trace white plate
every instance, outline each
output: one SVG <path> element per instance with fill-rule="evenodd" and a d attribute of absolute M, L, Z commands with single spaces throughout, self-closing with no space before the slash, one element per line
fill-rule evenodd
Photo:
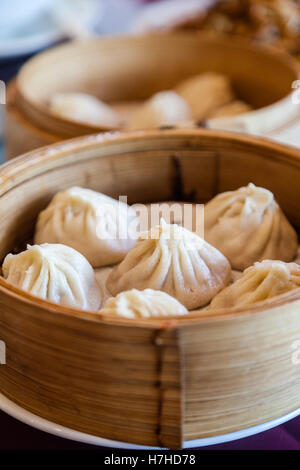
<path fill-rule="evenodd" d="M 0 409 L 19 421 L 45 432 L 52 434 L 59 437 L 88 444 L 105 447 L 125 449 L 161 449 L 158 447 L 150 447 L 111 440 L 102 438 L 76 431 L 54 423 L 42 418 L 27 411 L 7 398 L 2 394 L 0 394 Z M 266 423 L 248 428 L 237 432 L 184 442 L 184 448 L 192 448 L 213 445 L 236 440 L 260 433 L 282 424 L 300 415 L 300 408 L 290 413 Z"/>

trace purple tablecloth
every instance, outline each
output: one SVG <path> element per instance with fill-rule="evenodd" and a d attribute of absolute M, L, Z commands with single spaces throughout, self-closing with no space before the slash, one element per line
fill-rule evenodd
<path fill-rule="evenodd" d="M 37 430 L 31 427 L 19 422 L 2 412 L 0 412 L 0 450 L 59 450 L 82 449 L 95 449 L 95 447 L 59 438 Z M 300 416 L 278 427 L 257 435 L 231 442 L 203 448 L 202 449 L 254 450 L 300 450 Z"/>

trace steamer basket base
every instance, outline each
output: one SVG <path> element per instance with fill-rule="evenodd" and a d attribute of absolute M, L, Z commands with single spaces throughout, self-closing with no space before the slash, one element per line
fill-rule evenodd
<path fill-rule="evenodd" d="M 0 409 L 12 417 L 20 421 L 37 429 L 65 439 L 101 447 L 106 447 L 118 449 L 147 450 L 159 450 L 159 447 L 150 447 L 106 439 L 76 431 L 71 429 L 54 423 L 38 416 L 20 407 L 0 393 Z M 187 441 L 183 444 L 183 449 L 189 449 L 219 444 L 244 438 L 266 431 L 282 424 L 300 415 L 300 408 L 290 413 L 268 422 L 241 430 L 236 432 L 199 439 Z"/>

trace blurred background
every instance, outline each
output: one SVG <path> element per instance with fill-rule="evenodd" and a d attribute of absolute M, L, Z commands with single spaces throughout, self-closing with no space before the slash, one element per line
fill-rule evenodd
<path fill-rule="evenodd" d="M 2 80 L 8 80 L 15 74 L 19 67 L 28 57 L 41 50 L 63 41 L 98 35 L 129 32 L 134 19 L 146 2 L 142 0 L 29 0 L 25 2 L 21 0 L 1 1 L 0 8 L 0 75 Z"/>
<path fill-rule="evenodd" d="M 135 19 L 146 3 L 152 3 L 142 0 L 16 0 L 5 0 L 0 2 L 0 80 L 7 84 L 16 74 L 22 65 L 31 57 L 42 50 L 63 42 L 99 35 L 104 35 L 129 32 Z M 0 103 L 0 135 L 3 139 L 3 119 L 4 105 Z"/>
<path fill-rule="evenodd" d="M 299 0 L 157 0 L 26 0 L 3 0 L 0 5 L 0 75 L 2 80 L 8 80 L 28 57 L 40 50 L 59 42 L 91 36 L 121 33 L 141 33 L 151 30 L 197 29 L 214 31 L 220 34 L 238 34 L 251 37 L 257 41 L 273 45 L 286 50 L 295 55 L 300 55 L 300 25 Z"/>
<path fill-rule="evenodd" d="M 255 42 L 265 44 L 286 52 L 297 58 L 300 58 L 300 1 L 296 0 L 98 0 L 25 0 L 2 0 L 0 4 L 0 80 L 7 84 L 16 74 L 22 65 L 35 54 L 56 44 L 89 37 L 117 34 L 140 34 L 150 31 L 199 30 L 212 32 L 218 35 L 235 35 L 247 37 Z M 3 112 L 4 104 L 0 104 L 0 134 L 3 140 Z"/>

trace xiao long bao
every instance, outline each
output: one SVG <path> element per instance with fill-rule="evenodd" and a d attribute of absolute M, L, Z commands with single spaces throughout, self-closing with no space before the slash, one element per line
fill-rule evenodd
<path fill-rule="evenodd" d="M 225 117 L 234 116 L 246 113 L 251 111 L 252 109 L 250 105 L 240 100 L 236 100 L 216 109 L 209 114 L 209 118 L 214 118 Z"/>
<path fill-rule="evenodd" d="M 188 314 L 188 310 L 176 299 L 164 292 L 158 291 L 159 290 L 146 289 L 142 291 L 135 289 L 119 293 L 116 297 L 112 297 L 108 299 L 99 313 L 103 314 L 119 316 L 132 319 L 161 317 L 170 316 L 179 316 Z"/>
<path fill-rule="evenodd" d="M 300 287 L 300 266 L 296 263 L 285 263 L 281 261 L 266 260 L 260 263 L 258 262 L 252 266 L 245 270 L 242 277 L 217 295 L 210 304 L 210 309 L 238 307 L 245 307 L 286 293 Z"/>
<path fill-rule="evenodd" d="M 186 102 L 189 106 L 195 120 L 201 120 L 211 117 L 211 115 L 215 110 L 228 104 L 234 100 L 234 95 L 229 78 L 223 75 L 212 72 L 207 72 L 189 78 L 177 86 L 175 90 Z"/>
<path fill-rule="evenodd" d="M 107 287 L 112 296 L 132 288 L 142 290 L 148 288 L 165 292 L 174 297 L 189 310 L 206 305 L 218 292 L 228 284 L 231 274 L 231 267 L 226 258 L 215 248 L 206 242 L 197 235 L 175 224 L 169 225 L 162 219 L 159 225 L 140 235 L 137 243 L 120 264 L 113 269 L 107 280 Z"/>
<path fill-rule="evenodd" d="M 189 204 L 187 215 L 183 203 L 168 202 L 149 205 L 136 204 L 131 207 L 108 196 L 89 189 L 74 187 L 57 193 L 46 208 L 38 216 L 34 239 L 35 245 L 16 255 L 9 255 L 5 258 L 2 270 L 4 278 L 10 283 L 35 296 L 63 305 L 98 312 L 104 299 L 108 299 L 100 313 L 129 318 L 151 318 L 186 315 L 188 311 L 209 306 L 205 311 L 226 307 L 243 307 L 275 297 L 300 287 L 300 265 L 295 262 L 298 246 L 297 235 L 278 205 L 270 191 L 251 184 L 245 187 L 218 195 L 205 205 L 204 216 L 205 241 L 200 235 L 201 223 L 187 229 L 187 222 L 203 221 L 203 213 L 196 204 Z M 160 214 L 168 215 L 171 223 L 166 223 L 164 218 Z M 228 287 L 229 282 L 237 278 L 235 282 Z"/>
<path fill-rule="evenodd" d="M 258 187 L 251 183 L 247 187 L 243 187 L 237 190 L 219 194 L 205 205 L 204 223 L 205 231 L 205 239 L 224 254 L 230 262 L 233 269 L 241 271 L 250 266 L 255 262 L 267 259 L 276 259 L 288 262 L 293 261 L 296 255 L 298 247 L 297 233 L 288 221 L 275 200 L 273 195 L 269 190 Z"/>
<path fill-rule="evenodd" d="M 10 254 L 6 256 L 2 267 L 3 275 L 7 282 L 29 293 L 34 296 L 62 305 L 92 311 L 96 311 L 101 307 L 102 297 L 100 289 L 97 283 L 93 269 L 87 260 L 78 252 L 70 247 L 58 244 L 44 244 L 42 245 L 27 246 L 27 250 L 16 255 Z"/>
<path fill-rule="evenodd" d="M 128 130 L 133 130 L 153 128 L 165 125 L 174 125 L 180 122 L 188 121 L 192 119 L 192 114 L 189 106 L 185 100 L 179 95 L 173 91 L 164 91 L 156 94 L 144 103 L 137 112 L 133 114 L 126 127 Z"/>
<path fill-rule="evenodd" d="M 95 96 L 85 93 L 72 92 L 54 93 L 48 102 L 49 108 L 56 116 L 88 125 L 115 129 L 140 130 L 158 128 L 164 126 L 173 126 L 177 125 L 190 126 L 193 121 L 202 121 L 217 118 L 235 116 L 240 114 L 247 113 L 253 109 L 251 105 L 239 99 L 236 95 L 229 77 L 216 72 L 205 72 L 190 77 L 176 84 L 174 88 L 157 91 L 145 101 L 125 101 L 117 103 L 104 103 Z"/>
<path fill-rule="evenodd" d="M 51 98 L 49 104 L 51 111 L 63 118 L 65 118 L 97 126 L 112 127 L 118 127 L 121 123 L 121 118 L 116 111 L 113 110 L 110 106 L 91 95 L 82 93 L 55 93 Z"/>
<path fill-rule="evenodd" d="M 129 232 L 132 222 L 138 218 L 136 212 L 124 203 L 92 190 L 79 187 L 72 187 L 55 195 L 46 209 L 39 214 L 35 232 L 35 244 L 48 243 L 62 243 L 75 249 L 84 255 L 93 267 L 100 267 L 120 262 L 134 245 L 136 241 Z"/>

